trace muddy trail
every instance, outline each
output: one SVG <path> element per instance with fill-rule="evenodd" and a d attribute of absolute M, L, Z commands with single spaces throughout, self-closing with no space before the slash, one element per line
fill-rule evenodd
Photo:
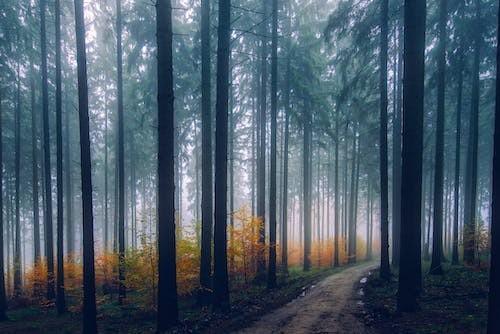
<path fill-rule="evenodd" d="M 313 333 L 353 333 L 360 334 L 373 332 L 363 324 L 361 320 L 355 315 L 361 308 L 359 292 L 354 290 L 358 284 L 372 269 L 376 268 L 376 264 L 372 262 L 351 267 L 328 277 L 306 291 L 302 296 L 264 316 L 256 321 L 248 327 L 237 332 L 242 334 L 259 333 L 265 334 L 270 333 L 284 333 L 288 334 Z"/>

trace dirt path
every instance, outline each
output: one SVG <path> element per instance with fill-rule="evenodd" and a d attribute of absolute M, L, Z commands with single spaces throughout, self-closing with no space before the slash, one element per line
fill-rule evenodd
<path fill-rule="evenodd" d="M 373 263 L 367 263 L 346 269 L 325 279 L 307 291 L 305 295 L 262 317 L 249 327 L 238 332 L 244 334 L 253 334 L 284 333 L 288 334 L 311 333 L 354 333 L 358 334 L 371 333 L 359 320 L 354 314 L 360 307 L 354 291 L 354 285 L 358 282 L 372 269 L 377 266 Z"/>

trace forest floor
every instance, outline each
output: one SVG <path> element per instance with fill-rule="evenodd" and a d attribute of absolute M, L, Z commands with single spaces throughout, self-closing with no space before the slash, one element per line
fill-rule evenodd
<path fill-rule="evenodd" d="M 377 272 L 370 276 L 366 284 L 358 286 L 358 291 L 362 291 L 363 296 L 364 311 L 358 315 L 366 325 L 381 333 L 390 333 L 394 334 L 401 333 L 409 334 L 416 333 L 420 334 L 427 333 L 461 333 L 466 334 L 485 333 L 487 320 L 488 276 L 487 270 L 444 264 L 445 275 L 441 276 L 428 275 L 428 263 L 423 270 L 423 292 L 419 300 L 419 312 L 399 314 L 396 310 L 397 276 L 393 276 L 389 284 L 380 280 Z"/>
<path fill-rule="evenodd" d="M 276 318 L 275 326 L 286 328 L 297 327 L 297 331 L 286 330 L 287 333 L 301 333 L 307 330 L 322 331 L 323 325 L 329 322 L 344 324 L 350 328 L 357 323 L 351 312 L 344 312 L 342 305 L 350 307 L 354 281 L 374 264 L 362 263 L 358 265 L 329 269 L 315 269 L 304 273 L 301 268 L 290 268 L 288 275 L 280 274 L 278 278 L 278 288 L 273 290 L 266 289 L 265 285 L 251 284 L 233 284 L 231 291 L 231 311 L 225 314 L 212 313 L 208 308 L 197 307 L 195 297 L 181 297 L 179 301 L 180 307 L 180 324 L 173 329 L 173 333 L 226 333 L 250 326 L 264 325 L 262 321 L 269 321 L 269 314 L 285 314 L 283 310 L 295 310 L 295 316 L 291 311 L 286 318 Z M 8 312 L 9 320 L 0 324 L 0 333 L 81 333 L 81 314 L 76 306 L 70 307 L 71 311 L 59 317 L 53 304 L 31 306 L 17 306 Z M 115 299 L 110 300 L 109 297 L 98 295 L 98 325 L 100 333 L 155 333 L 156 314 L 131 303 L 120 306 Z M 262 326 L 262 330 L 245 331 L 249 333 L 272 333 Z M 323 309 L 319 310 L 320 301 Z"/>
<path fill-rule="evenodd" d="M 285 333 L 289 334 L 310 333 L 354 333 L 359 334 L 372 333 L 371 329 L 364 324 L 355 314 L 362 310 L 361 296 L 354 292 L 354 287 L 358 281 L 366 281 L 365 275 L 377 266 L 371 262 L 348 268 L 339 273 L 331 275 L 317 284 L 312 286 L 303 295 L 280 308 L 264 316 L 249 327 L 237 332 L 242 334 L 265 333 Z"/>

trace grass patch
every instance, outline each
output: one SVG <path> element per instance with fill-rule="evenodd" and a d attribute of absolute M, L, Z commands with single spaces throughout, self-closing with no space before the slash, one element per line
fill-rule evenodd
<path fill-rule="evenodd" d="M 377 273 L 371 276 L 366 285 L 364 301 L 367 312 L 364 317 L 365 322 L 384 333 L 388 332 L 393 333 L 484 333 L 486 329 L 488 288 L 488 270 L 445 265 L 445 274 L 441 276 L 428 275 L 428 264 L 423 266 L 423 292 L 419 299 L 420 310 L 414 313 L 398 313 L 396 309 L 397 277 L 393 277 L 389 283 L 380 280 Z"/>

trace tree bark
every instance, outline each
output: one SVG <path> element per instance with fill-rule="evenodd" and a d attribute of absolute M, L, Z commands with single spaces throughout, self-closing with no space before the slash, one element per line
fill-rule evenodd
<path fill-rule="evenodd" d="M 309 271 L 311 268 L 311 212 L 312 205 L 311 200 L 311 161 L 310 157 L 311 153 L 311 138 L 312 134 L 311 127 L 311 118 L 309 104 L 305 102 L 303 114 L 303 134 L 304 138 L 303 141 L 304 145 L 303 152 L 303 205 L 304 214 L 303 212 L 304 226 L 304 260 L 303 267 L 304 271 Z"/>
<path fill-rule="evenodd" d="M 228 311 L 230 306 L 229 295 L 227 258 L 227 169 L 228 137 L 228 110 L 229 88 L 229 69 L 230 47 L 230 22 L 231 0 L 219 0 L 219 9 L 218 43 L 217 56 L 217 86 L 216 109 L 216 136 L 215 177 L 215 212 L 214 245 L 214 288 L 213 305 L 215 309 L 223 311 Z"/>
<path fill-rule="evenodd" d="M 492 193 L 491 241 L 490 278 L 489 289 L 488 318 L 487 333 L 492 334 L 500 332 L 500 319 L 498 315 L 500 314 L 500 49 L 498 43 L 500 40 L 500 16 L 498 16 L 496 61 L 497 59 L 496 79 L 496 97 L 495 120 L 493 159 Z"/>
<path fill-rule="evenodd" d="M 262 25 L 261 38 L 261 69 L 260 102 L 260 117 L 259 124 L 260 144 L 258 166 L 257 207 L 257 215 L 261 221 L 259 227 L 259 241 L 260 247 L 257 262 L 257 280 L 263 280 L 265 273 L 266 266 L 265 255 L 265 197 L 266 189 L 265 185 L 266 171 L 266 164 L 265 160 L 266 156 L 266 124 L 267 94 L 267 81 L 268 77 L 267 70 L 267 59 L 268 55 L 267 48 L 268 21 L 266 19 Z M 262 4 L 263 8 L 263 17 L 267 18 L 268 15 L 267 4 L 267 0 L 263 0 Z"/>
<path fill-rule="evenodd" d="M 121 304 L 126 295 L 125 278 L 125 193 L 124 157 L 124 123 L 123 90 L 123 76 L 122 43 L 122 25 L 121 0 L 116 0 L 116 10 L 117 14 L 116 18 L 117 42 L 117 104 L 118 126 L 118 191 L 119 195 L 118 200 L 118 238 L 119 266 L 119 303 Z"/>
<path fill-rule="evenodd" d="M 421 201 L 422 177 L 423 127 L 424 68 L 426 5 L 426 1 L 405 0 L 405 7 L 404 64 L 403 113 L 402 166 L 402 184 L 401 191 L 402 195 L 401 212 L 401 256 L 397 304 L 398 310 L 404 312 L 415 311 L 417 307 L 417 296 L 421 288 Z"/>
<path fill-rule="evenodd" d="M 49 300 L 54 299 L 55 295 L 54 276 L 53 234 L 52 211 L 52 194 L 50 147 L 49 117 L 48 102 L 49 104 L 48 87 L 47 59 L 46 24 L 46 0 L 40 0 L 41 34 L 41 60 L 42 82 L 42 112 L 43 134 L 44 174 L 45 207 L 44 218 L 44 223 L 45 249 L 47 265 L 47 297 Z"/>
<path fill-rule="evenodd" d="M 164 332 L 178 321 L 178 309 L 176 271 L 175 196 L 174 175 L 175 171 L 174 160 L 174 96 L 173 73 L 172 40 L 172 8 L 170 0 L 157 0 L 156 5 L 157 32 L 158 84 L 158 207 L 158 302 L 157 329 L 160 333 Z"/>
<path fill-rule="evenodd" d="M 481 30 L 480 5 L 479 0 L 475 0 L 476 14 L 474 28 L 474 50 L 472 74 L 471 110 L 469 124 L 469 134 L 465 182 L 464 207 L 464 231 L 463 235 L 464 261 L 467 265 L 471 265 L 475 262 L 476 237 L 475 233 L 476 227 L 477 193 L 477 180 L 478 168 L 477 164 L 478 150 L 478 125 L 479 103 L 479 74 L 480 58 Z"/>
<path fill-rule="evenodd" d="M 269 203 L 269 227 L 270 231 L 269 242 L 269 258 L 268 279 L 267 284 L 268 288 L 275 288 L 277 284 L 276 279 L 276 244 L 277 214 L 276 210 L 277 176 L 277 98 L 278 66 L 278 5 L 277 0 L 272 0 L 272 32 L 271 71 L 271 134 L 270 163 L 270 180 Z"/>
<path fill-rule="evenodd" d="M 381 236 L 381 243 L 380 276 L 384 279 L 389 279 L 391 274 L 389 260 L 389 234 L 388 230 L 389 226 L 388 217 L 388 185 L 387 128 L 387 107 L 388 103 L 387 82 L 387 61 L 388 39 L 388 0 L 382 0 L 380 23 L 381 28 L 380 51 L 380 176 L 381 198 L 380 216 Z"/>
<path fill-rule="evenodd" d="M 82 0 L 74 0 L 75 14 L 77 57 L 78 87 L 79 123 L 80 131 L 81 172 L 82 194 L 83 232 L 83 311 L 83 333 L 87 334 L 97 333 L 96 314 L 94 252 L 92 189 L 91 160 L 89 129 L 89 118 L 88 95 L 85 39 L 85 28 L 83 2 Z"/>
<path fill-rule="evenodd" d="M 57 264 L 56 303 L 58 314 L 63 314 L 66 310 L 64 279 L 64 231 L 63 176 L 63 164 L 62 129 L 62 81 L 61 58 L 61 11 L 60 0 L 55 0 L 55 20 L 56 54 L 56 162 L 57 206 Z"/>
<path fill-rule="evenodd" d="M 202 184 L 201 213 L 202 217 L 201 234 L 201 249 L 200 272 L 201 302 L 204 306 L 209 302 L 208 298 L 212 285 L 211 277 L 212 275 L 212 237 L 213 215 L 213 177 L 212 154 L 212 121 L 211 98 L 211 67 L 210 44 L 210 0 L 202 0 L 201 27 L 202 88 L 202 174 Z"/>

